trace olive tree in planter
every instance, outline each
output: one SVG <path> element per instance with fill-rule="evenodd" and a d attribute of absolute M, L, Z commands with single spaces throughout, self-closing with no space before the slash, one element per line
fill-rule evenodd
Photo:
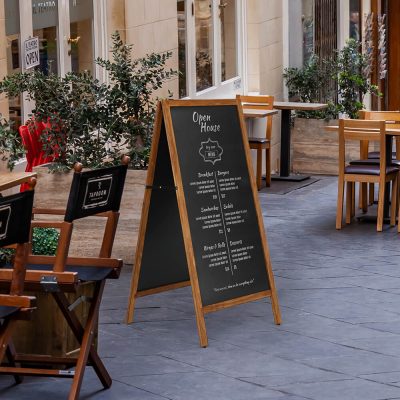
<path fill-rule="evenodd" d="M 62 77 L 52 74 L 47 75 L 38 70 L 16 74 L 5 78 L 0 84 L 0 91 L 11 97 L 18 96 L 25 92 L 28 99 L 36 102 L 32 117 L 36 121 L 43 122 L 47 125 L 42 138 L 44 149 L 47 155 L 55 156 L 53 168 L 60 170 L 70 170 L 76 161 L 81 162 L 85 167 L 96 168 L 117 163 L 122 154 L 130 154 L 133 168 L 143 168 L 147 167 L 155 109 L 154 91 L 162 87 L 164 82 L 177 74 L 174 70 L 166 70 L 165 65 L 172 53 L 151 54 L 139 59 L 132 59 L 132 46 L 123 44 L 118 33 L 113 33 L 112 38 L 113 43 L 111 60 L 96 59 L 96 63 L 108 72 L 110 83 L 103 83 L 93 77 L 89 72 L 69 73 Z M 1 149 L 7 152 L 11 165 L 17 156 L 15 147 Z M 9 129 L 7 135 L 13 134 L 19 142 L 18 134 Z M 0 136 L 0 144 L 6 144 Z"/>
<path fill-rule="evenodd" d="M 55 161 L 50 168 L 56 171 L 70 170 L 77 160 L 87 168 L 96 168 L 118 163 L 122 154 L 131 155 L 131 167 L 143 169 L 147 166 L 156 105 L 155 91 L 163 86 L 165 81 L 175 76 L 176 72 L 166 68 L 166 63 L 172 53 L 157 54 L 153 53 L 135 60 L 132 55 L 132 46 L 124 45 L 118 33 L 112 35 L 112 46 L 110 60 L 96 59 L 96 63 L 107 71 L 109 78 L 109 83 L 103 83 L 94 78 L 89 72 L 78 73 L 69 73 L 63 77 L 52 74 L 46 75 L 37 70 L 31 72 L 16 74 L 5 78 L 0 84 L 0 92 L 5 93 L 8 97 L 19 96 L 23 93 L 36 103 L 32 117 L 47 124 L 42 140 L 46 153 L 55 157 Z M 64 207 L 71 178 L 68 174 L 47 174 L 47 171 L 40 171 L 36 191 L 36 203 L 43 207 L 51 206 Z M 8 160 L 11 167 L 21 155 L 21 141 L 17 132 L 5 124 L 0 130 L 0 150 Z M 138 204 L 141 203 L 138 183 L 144 183 L 145 171 L 128 171 L 125 191 L 131 190 L 130 200 L 134 197 Z M 118 254 L 131 263 L 133 254 Z M 119 231 L 124 232 L 124 217 L 121 217 Z M 125 235 L 134 238 L 136 233 L 132 231 Z M 129 223 L 128 229 L 134 230 L 135 224 Z M 132 251 L 133 247 L 129 245 L 126 250 Z M 130 209 L 125 215 L 133 215 Z M 89 245 L 85 251 L 92 251 Z M 132 208 L 131 201 L 128 206 Z"/>
<path fill-rule="evenodd" d="M 378 95 L 377 87 L 371 84 L 364 72 L 367 61 L 366 57 L 359 52 L 359 43 L 350 38 L 342 50 L 338 51 L 333 59 L 320 60 L 314 56 L 307 65 L 300 69 L 296 68 L 290 68 L 286 69 L 283 76 L 289 91 L 289 95 L 291 99 L 307 102 L 323 102 L 328 104 L 328 108 L 324 110 L 315 112 L 297 112 L 295 115 L 292 142 L 292 163 L 294 171 L 319 174 L 337 174 L 338 168 L 338 139 L 335 133 L 325 131 L 325 126 L 337 124 L 336 118 L 340 115 L 357 118 L 358 111 L 364 107 L 362 100 L 367 93 Z M 351 150 L 350 157 L 356 157 L 360 154 L 358 148 L 355 144 Z"/>

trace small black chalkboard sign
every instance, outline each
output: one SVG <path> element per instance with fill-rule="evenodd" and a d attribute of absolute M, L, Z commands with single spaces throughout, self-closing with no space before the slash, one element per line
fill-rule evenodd
<path fill-rule="evenodd" d="M 193 295 L 201 347 L 208 344 L 203 314 L 234 305 L 270 296 L 275 323 L 280 323 L 280 314 L 263 222 L 250 161 L 250 155 L 241 110 L 234 100 L 193 101 L 165 101 L 158 106 L 157 117 L 138 242 L 127 321 L 132 323 L 135 298 L 188 285 L 192 286 Z"/>

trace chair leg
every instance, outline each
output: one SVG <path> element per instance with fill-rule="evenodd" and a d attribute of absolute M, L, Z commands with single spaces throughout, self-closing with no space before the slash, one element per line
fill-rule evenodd
<path fill-rule="evenodd" d="M 257 187 L 259 191 L 261 189 L 262 175 L 262 150 L 261 148 L 257 148 L 257 171 L 256 173 Z"/>
<path fill-rule="evenodd" d="M 361 183 L 360 186 L 362 189 L 360 193 L 361 197 L 361 208 L 364 213 L 366 213 L 368 209 L 368 184 L 366 183 Z"/>
<path fill-rule="evenodd" d="M 14 344 L 12 340 L 12 338 L 9 343 L 6 351 L 6 355 L 8 359 L 9 364 L 13 367 L 17 367 L 20 366 L 18 362 L 18 366 L 16 362 L 15 363 L 16 352 Z M 23 382 L 23 379 L 24 377 L 20 375 L 14 375 L 14 379 L 17 385 Z"/>
<path fill-rule="evenodd" d="M 266 156 L 266 186 L 269 187 L 270 187 L 271 183 L 271 149 L 269 148 L 267 148 L 265 152 Z"/>
<path fill-rule="evenodd" d="M 369 186 L 369 205 L 373 205 L 374 203 L 374 183 L 370 183 Z"/>
<path fill-rule="evenodd" d="M 384 207 L 385 199 L 385 184 L 384 182 L 379 184 L 378 199 L 377 221 L 377 231 L 380 232 L 383 230 Z"/>
<path fill-rule="evenodd" d="M 355 215 L 355 198 L 356 186 L 355 182 L 353 182 L 352 187 L 352 204 L 351 202 L 352 207 L 351 212 L 351 217 L 354 217 Z"/>
<path fill-rule="evenodd" d="M 75 370 L 75 374 L 69 396 L 67 400 L 78 400 L 84 373 L 91 351 L 94 337 L 95 325 L 98 319 L 98 316 L 102 294 L 104 288 L 105 280 L 98 282 L 97 281 L 93 297 L 93 301 L 90 308 L 81 344 L 80 351 Z M 110 387 L 112 382 L 111 379 L 109 383 L 106 387 Z"/>
<path fill-rule="evenodd" d="M 396 221 L 397 199 L 398 195 L 398 174 L 393 181 L 392 188 L 391 197 L 391 201 L 390 220 L 390 225 L 395 227 Z"/>
<path fill-rule="evenodd" d="M 346 224 L 350 224 L 351 220 L 353 205 L 353 182 L 347 182 L 346 187 L 346 220 L 345 218 Z"/>
<path fill-rule="evenodd" d="M 97 320 L 102 294 L 105 285 L 105 281 L 96 283 L 95 288 L 87 322 L 84 330 L 75 314 L 68 309 L 69 303 L 64 293 L 60 292 L 53 293 L 53 296 L 79 343 L 81 343 L 80 352 L 76 366 L 73 384 L 69 396 L 69 400 L 78 399 L 84 371 L 86 365 L 89 358 L 94 369 L 104 388 L 108 388 L 112 385 L 112 380 L 100 358 L 97 353 L 96 349 L 92 346 L 94 326 Z"/>
<path fill-rule="evenodd" d="M 336 224 L 336 229 L 339 229 L 338 230 L 342 228 L 343 206 L 344 187 L 345 181 L 344 183 L 344 179 L 341 175 L 338 178 L 338 194 L 337 203 Z"/>

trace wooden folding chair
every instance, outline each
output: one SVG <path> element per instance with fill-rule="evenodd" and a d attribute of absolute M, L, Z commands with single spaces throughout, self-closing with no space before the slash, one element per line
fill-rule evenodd
<path fill-rule="evenodd" d="M 8 275 L 8 279 L 4 281 L 9 289 L 9 294 L 4 294 L 0 295 L 0 365 L 5 356 L 8 360 L 9 365 L 16 367 L 15 350 L 12 340 L 17 321 L 29 319 L 32 312 L 35 306 L 35 298 L 23 295 L 24 282 L 26 270 L 26 265 L 29 247 L 30 226 L 31 222 L 34 192 L 32 191 L 36 180 L 32 179 L 29 186 L 31 190 L 15 195 L 0 198 L 0 247 L 15 247 L 15 253 L 13 266 Z M 18 375 L 14 375 L 16 383 L 20 383 L 21 379 Z"/>
<path fill-rule="evenodd" d="M 354 200 L 355 186 L 355 182 L 364 183 L 375 183 L 379 184 L 378 210 L 377 220 L 377 231 L 382 231 L 383 225 L 384 204 L 385 198 L 385 187 L 387 182 L 393 182 L 391 217 L 391 225 L 395 224 L 395 215 L 399 168 L 390 164 L 386 158 L 386 126 L 385 121 L 355 120 L 346 119 L 339 119 L 339 166 L 336 229 L 342 229 L 343 200 L 345 183 L 347 183 L 346 200 L 346 223 L 350 223 L 351 219 L 355 212 Z M 380 143 L 380 159 L 379 164 L 352 164 L 346 165 L 345 161 L 346 147 L 346 142 L 350 140 L 364 142 L 375 141 Z"/>
<path fill-rule="evenodd" d="M 266 186 L 269 187 L 271 183 L 271 148 L 272 126 L 272 116 L 267 116 L 266 130 L 265 137 L 260 138 L 256 137 L 250 137 L 248 138 L 250 149 L 254 149 L 257 150 L 257 160 L 256 181 L 258 190 L 261 190 L 262 174 L 262 151 L 265 150 L 266 160 Z M 238 95 L 236 97 L 243 108 L 251 109 L 273 110 L 274 96 L 248 96 Z"/>
<path fill-rule="evenodd" d="M 84 172 L 80 164 L 76 165 L 66 210 L 34 209 L 34 214 L 64 215 L 64 221 L 32 220 L 32 227 L 54 227 L 60 229 L 60 236 L 56 256 L 44 256 L 28 255 L 28 269 L 25 283 L 27 290 L 36 289 L 40 286 L 41 290 L 52 294 L 60 310 L 80 345 L 77 357 L 57 357 L 45 355 L 17 355 L 16 360 L 32 367 L 26 368 L 0 368 L 0 374 L 51 376 L 55 377 L 72 378 L 73 382 L 69 395 L 69 400 L 78 399 L 86 365 L 91 365 L 105 388 L 110 388 L 112 381 L 93 344 L 102 296 L 106 280 L 112 278 L 118 278 L 122 265 L 122 260 L 110 258 L 118 221 L 120 204 L 128 165 L 130 157 L 124 157 L 122 165 Z M 106 219 L 105 229 L 100 250 L 99 257 L 71 257 L 69 251 L 74 220 L 97 215 Z M 66 296 L 67 292 L 76 292 L 79 286 L 88 282 L 94 282 L 94 290 L 86 323 L 82 325 L 73 310 L 77 302 L 71 305 Z M 39 364 L 45 364 L 46 368 L 38 368 Z M 59 368 L 47 368 L 48 365 L 54 365 Z M 65 369 L 60 369 L 60 365 L 65 365 Z"/>
<path fill-rule="evenodd" d="M 400 111 L 371 111 L 361 110 L 359 113 L 359 118 L 369 120 L 385 120 L 388 127 L 396 129 L 400 128 Z M 376 151 L 369 151 L 369 142 L 362 143 L 361 154 L 361 159 L 368 162 L 370 164 L 379 164 L 380 152 Z M 391 163 L 396 166 L 400 166 L 400 141 L 397 137 L 395 141 L 396 145 L 396 151 L 391 153 L 392 159 Z M 374 183 L 369 183 L 369 189 L 368 204 L 373 205 L 375 198 Z M 362 190 L 366 190 L 366 184 L 360 185 L 360 199 L 365 198 L 362 194 Z M 367 204 L 362 204 L 361 200 L 360 206 L 365 212 L 367 208 Z M 388 153 L 387 156 L 389 158 Z"/>

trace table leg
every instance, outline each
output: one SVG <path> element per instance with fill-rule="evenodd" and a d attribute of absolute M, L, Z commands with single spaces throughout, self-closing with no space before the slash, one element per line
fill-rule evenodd
<path fill-rule="evenodd" d="M 307 180 L 310 176 L 300 175 L 290 175 L 290 160 L 291 138 L 291 110 L 287 109 L 282 109 L 281 118 L 281 139 L 280 162 L 280 175 L 273 175 L 271 179 L 276 180 L 299 181 Z"/>

